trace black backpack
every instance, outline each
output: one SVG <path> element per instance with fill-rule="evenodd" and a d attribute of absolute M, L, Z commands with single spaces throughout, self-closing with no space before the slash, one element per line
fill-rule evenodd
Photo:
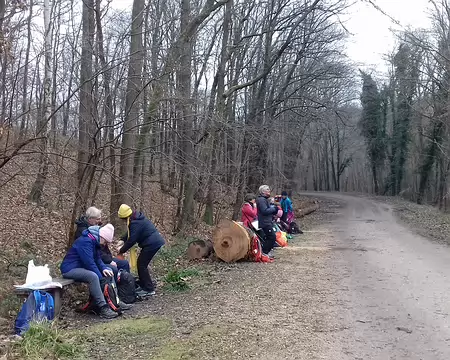
<path fill-rule="evenodd" d="M 125 270 L 121 269 L 119 272 L 117 277 L 117 281 L 118 293 L 119 297 L 124 303 L 129 304 L 136 302 L 136 285 L 134 276 Z"/>
<path fill-rule="evenodd" d="M 123 313 L 122 312 L 119 306 L 119 302 L 120 302 L 119 298 L 118 289 L 114 280 L 112 277 L 104 277 L 100 279 L 100 284 L 106 303 L 111 309 L 119 314 Z M 94 299 L 90 296 L 87 304 L 82 307 L 79 311 L 86 312 L 92 311 L 97 314 L 99 310 L 94 304 Z"/>
<path fill-rule="evenodd" d="M 289 224 L 289 229 L 288 233 L 291 234 L 303 234 L 303 231 L 301 231 L 297 224 L 293 221 Z"/>

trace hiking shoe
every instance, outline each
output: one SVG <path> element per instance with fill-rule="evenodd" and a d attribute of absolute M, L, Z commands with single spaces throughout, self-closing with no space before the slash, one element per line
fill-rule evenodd
<path fill-rule="evenodd" d="M 127 304 L 121 301 L 120 301 L 118 305 L 119 307 L 122 311 L 129 310 L 134 306 L 131 304 Z"/>
<path fill-rule="evenodd" d="M 115 318 L 119 316 L 119 314 L 112 310 L 111 309 L 108 305 L 104 305 L 100 310 L 99 313 L 100 317 L 106 319 L 111 319 Z"/>
<path fill-rule="evenodd" d="M 272 249 L 267 255 L 269 258 L 274 259 L 274 253 Z"/>
<path fill-rule="evenodd" d="M 148 291 L 141 289 L 141 290 L 136 292 L 136 294 L 138 297 L 142 297 L 153 296 L 157 293 L 154 291 Z"/>

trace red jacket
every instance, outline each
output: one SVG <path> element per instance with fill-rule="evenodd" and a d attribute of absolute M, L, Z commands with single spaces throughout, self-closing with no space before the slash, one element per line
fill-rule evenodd
<path fill-rule="evenodd" d="M 249 203 L 244 203 L 241 210 L 242 212 L 242 216 L 241 220 L 245 227 L 250 227 L 251 222 L 252 222 L 257 219 L 257 208 L 253 206 Z"/>

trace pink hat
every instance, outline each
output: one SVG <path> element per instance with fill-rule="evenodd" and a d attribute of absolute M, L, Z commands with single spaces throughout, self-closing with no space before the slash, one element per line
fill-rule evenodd
<path fill-rule="evenodd" d="M 102 239 L 103 238 L 109 243 L 113 242 L 114 232 L 114 228 L 112 224 L 109 223 L 99 229 L 99 235 Z"/>

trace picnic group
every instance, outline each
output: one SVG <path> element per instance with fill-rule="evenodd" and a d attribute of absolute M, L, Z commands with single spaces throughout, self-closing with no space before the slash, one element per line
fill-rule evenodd
<path fill-rule="evenodd" d="M 60 266 L 63 278 L 71 279 L 88 285 L 90 295 L 88 303 L 83 307 L 83 311 L 92 311 L 104 318 L 109 319 L 117 317 L 121 311 L 129 310 L 137 297 L 142 299 L 155 295 L 155 285 L 149 273 L 149 263 L 164 245 L 165 241 L 151 220 L 142 213 L 123 203 L 118 210 L 117 216 L 126 223 L 127 232 L 113 248 L 115 230 L 113 225 L 109 223 L 102 225 L 102 211 L 95 207 L 89 207 L 84 214 L 76 222 L 77 227 L 73 244 L 67 252 Z M 272 249 L 276 246 L 276 222 L 289 231 L 293 222 L 293 207 L 292 202 L 285 191 L 277 198 L 271 196 L 271 188 L 267 185 L 261 185 L 258 196 L 247 194 L 242 209 L 242 225 L 256 232 L 261 242 L 262 255 L 266 262 L 274 261 Z M 138 278 L 134 278 L 130 273 L 130 263 L 137 271 Z M 109 296 L 109 289 L 117 289 L 119 296 Z M 124 253 L 129 253 L 129 261 L 125 259 Z M 141 248 L 137 257 L 136 246 Z M 111 249 L 115 250 L 116 256 L 113 256 Z"/>

